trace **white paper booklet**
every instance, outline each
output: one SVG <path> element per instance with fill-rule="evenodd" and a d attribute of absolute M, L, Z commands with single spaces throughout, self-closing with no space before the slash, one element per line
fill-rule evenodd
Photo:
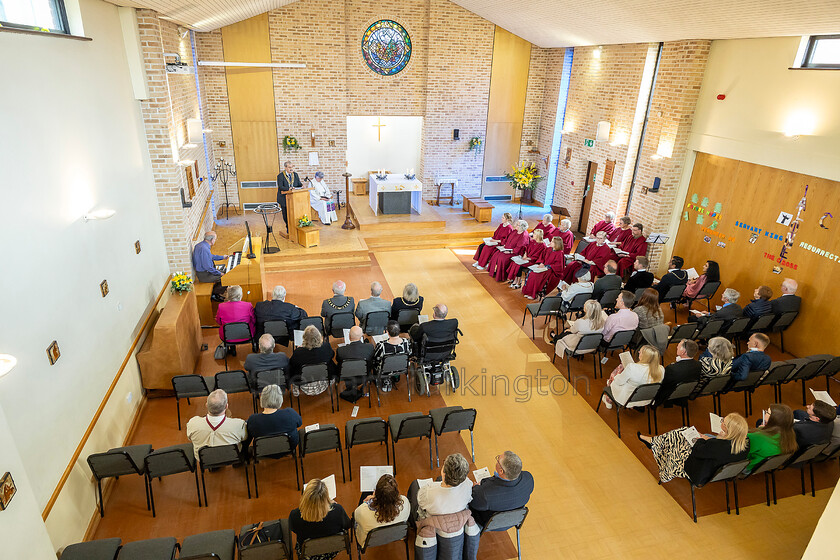
<path fill-rule="evenodd" d="M 492 475 L 487 467 L 486 467 L 473 471 L 474 478 L 476 483 L 480 484 L 482 480 L 486 478 L 490 478 Z"/>
<path fill-rule="evenodd" d="M 579 261 L 584 261 L 587 259 L 583 255 L 579 253 L 575 253 L 574 256 L 574 260 Z"/>
<path fill-rule="evenodd" d="M 304 428 L 306 433 L 308 433 L 314 430 L 316 430 L 320 429 L 320 425 L 317 423 L 315 424 L 309 425 Z"/>
<path fill-rule="evenodd" d="M 630 253 L 621 249 L 614 249 L 615 253 L 619 256 L 629 256 Z"/>
<path fill-rule="evenodd" d="M 345 343 L 349 343 L 349 337 L 350 329 L 343 329 L 343 333 L 344 341 Z"/>
<path fill-rule="evenodd" d="M 337 494 L 336 491 L 336 482 L 335 475 L 333 474 L 329 476 L 321 479 L 327 487 L 330 500 L 335 500 Z M 305 484 L 304 489 L 307 488 Z"/>
<path fill-rule="evenodd" d="M 686 270 L 688 276 L 688 280 L 693 280 L 699 278 L 699 276 L 695 268 L 690 268 Z"/>
<path fill-rule="evenodd" d="M 427 315 L 419 315 L 418 318 L 418 322 L 421 323 L 421 324 L 429 321 L 429 316 Z"/>
<path fill-rule="evenodd" d="M 723 418 L 715 413 L 710 412 L 709 416 L 710 416 L 711 431 L 716 434 L 719 434 L 721 430 L 721 425 Z"/>
<path fill-rule="evenodd" d="M 596 242 L 596 238 L 592 236 L 585 236 L 583 239 L 590 243 Z"/>
<path fill-rule="evenodd" d="M 423 488 L 430 485 L 434 482 L 432 478 L 429 478 L 425 479 L 418 479 L 418 484 L 419 488 Z"/>
<path fill-rule="evenodd" d="M 487 246 L 495 246 L 499 244 L 499 241 L 490 237 L 482 239 Z"/>
<path fill-rule="evenodd" d="M 681 430 L 681 434 L 688 442 L 692 447 L 697 440 L 701 438 L 701 435 L 694 426 L 692 426 Z"/>
<path fill-rule="evenodd" d="M 388 339 L 390 335 L 386 334 L 382 334 L 378 335 L 371 335 L 372 340 L 376 343 L 382 342 Z"/>
<path fill-rule="evenodd" d="M 512 250 L 505 247 L 500 247 L 498 250 L 501 252 L 506 254 L 514 252 Z"/>
<path fill-rule="evenodd" d="M 511 258 L 513 262 L 518 265 L 524 265 L 529 262 L 529 259 L 524 257 L 519 256 L 515 256 Z"/>
<path fill-rule="evenodd" d="M 827 391 L 815 391 L 812 389 L 810 389 L 815 399 L 828 403 L 832 406 L 837 407 L 837 404 L 832 399 Z"/>
<path fill-rule="evenodd" d="M 549 270 L 541 264 L 536 264 L 538 265 L 534 265 L 527 267 L 533 272 L 538 272 L 536 273 L 547 271 L 545 270 Z"/>
<path fill-rule="evenodd" d="M 294 344 L 297 348 L 298 347 L 302 346 L 303 341 L 302 340 L 303 335 L 303 331 L 299 330 L 294 330 Z"/>
<path fill-rule="evenodd" d="M 625 368 L 634 363 L 632 355 L 628 350 L 619 354 L 620 361 Z"/>
<path fill-rule="evenodd" d="M 360 486 L 361 492 L 373 492 L 380 478 L 384 475 L 388 474 L 393 475 L 393 466 L 389 465 L 385 465 L 381 466 L 360 466 Z"/>

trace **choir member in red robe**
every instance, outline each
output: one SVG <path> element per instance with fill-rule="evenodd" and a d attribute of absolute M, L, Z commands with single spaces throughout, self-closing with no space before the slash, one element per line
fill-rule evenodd
<path fill-rule="evenodd" d="M 591 236 L 595 236 L 599 231 L 605 231 L 607 235 L 613 232 L 616 227 L 614 223 L 615 217 L 615 213 L 611 212 L 606 212 L 604 220 L 597 222 L 590 233 Z"/>
<path fill-rule="evenodd" d="M 553 238 L 557 231 L 557 227 L 553 225 L 553 216 L 550 214 L 545 214 L 541 222 L 536 225 L 532 234 L 539 230 L 543 230 L 543 238 L 549 241 Z"/>
<path fill-rule="evenodd" d="M 504 251 L 498 249 L 492 256 L 487 267 L 488 272 L 498 281 L 502 281 L 506 280 L 506 272 L 511 260 L 514 255 L 521 255 L 527 247 L 530 241 L 530 235 L 527 230 L 528 225 L 526 220 L 518 220 L 515 224 L 516 230 L 508 236 L 504 243 Z"/>
<path fill-rule="evenodd" d="M 513 230 L 512 224 L 513 220 L 511 213 L 505 212 L 502 218 L 502 223 L 498 226 L 493 235 L 492 239 L 498 240 L 501 245 L 507 237 Z M 491 246 L 481 243 L 478 248 L 474 256 L 475 263 L 472 266 L 476 268 L 484 268 L 492 255 L 496 250 L 496 246 Z"/>
<path fill-rule="evenodd" d="M 543 255 L 541 263 L 549 269 L 543 272 L 529 272 L 522 290 L 523 295 L 528 299 L 535 299 L 540 292 L 547 293 L 556 288 L 559 283 L 565 268 L 565 258 L 563 241 L 559 236 L 555 236 L 552 240 L 552 245 Z"/>
<path fill-rule="evenodd" d="M 554 236 L 559 236 L 563 239 L 564 251 L 566 254 L 570 254 L 575 240 L 575 236 L 571 230 L 571 221 L 568 219 L 561 220 L 559 228 L 555 232 Z"/>
<path fill-rule="evenodd" d="M 543 234 L 543 230 L 534 228 L 533 237 L 521 255 L 529 260 L 527 265 L 519 265 L 511 261 L 506 272 L 506 279 L 510 281 L 511 288 L 518 289 L 522 284 L 522 276 L 527 269 L 527 267 L 540 262 L 548 248 L 544 242 Z"/>
<path fill-rule="evenodd" d="M 580 253 L 585 259 L 583 262 L 590 265 L 590 269 L 593 278 L 605 275 L 604 274 L 603 268 L 607 261 L 612 259 L 612 250 L 606 242 L 606 234 L 603 230 L 596 234 L 596 243 L 591 243 Z M 563 276 L 563 280 L 570 284 L 574 283 L 575 278 L 575 274 L 582 266 L 581 261 L 574 261 L 566 268 Z"/>
<path fill-rule="evenodd" d="M 646 237 L 643 232 L 643 224 L 637 223 L 631 228 L 632 234 L 628 240 L 622 242 L 621 249 L 628 252 L 630 254 L 621 258 L 618 262 L 618 273 L 620 277 L 626 272 L 631 272 L 637 256 L 646 256 L 648 248 Z"/>
<path fill-rule="evenodd" d="M 614 229 L 612 233 L 608 234 L 608 241 L 619 244 L 621 243 L 632 235 L 631 226 L 631 220 L 627 215 L 618 220 L 618 226 Z"/>

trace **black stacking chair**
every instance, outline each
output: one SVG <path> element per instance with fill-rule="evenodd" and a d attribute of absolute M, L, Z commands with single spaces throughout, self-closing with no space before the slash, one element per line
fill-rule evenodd
<path fill-rule="evenodd" d="M 673 343 L 678 343 L 684 339 L 693 339 L 698 327 L 696 323 L 684 323 L 686 324 L 677 325 L 669 336 L 667 344 L 668 348 Z"/>
<path fill-rule="evenodd" d="M 798 315 L 798 311 L 790 311 L 778 315 L 771 325 L 770 328 L 771 332 L 778 332 L 780 335 L 781 349 L 783 353 L 785 352 L 784 341 L 784 332 L 792 323 Z"/>
<path fill-rule="evenodd" d="M 368 548 L 376 547 L 402 540 L 405 546 L 405 559 L 409 560 L 409 545 L 408 541 L 409 529 L 408 522 L 402 522 L 378 527 L 373 529 L 367 533 L 364 543 L 360 543 L 358 539 L 358 534 L 356 539 L 357 551 L 360 560 L 366 552 Z"/>
<path fill-rule="evenodd" d="M 397 441 L 404 439 L 428 437 L 429 441 L 429 451 L 430 471 L 432 468 L 432 438 L 433 422 L 430 415 L 425 415 L 419 412 L 409 412 L 390 415 L 388 419 L 391 437 L 394 469 L 394 476 L 397 472 L 396 448 L 395 445 Z"/>
<path fill-rule="evenodd" d="M 521 560 L 520 530 L 523 525 L 529 511 L 527 507 L 523 507 L 518 509 L 496 512 L 493 514 L 481 530 L 480 536 L 489 531 L 506 531 L 512 528 L 516 528 L 517 546 L 516 544 L 518 559 Z"/>
<path fill-rule="evenodd" d="M 409 358 L 408 354 L 394 354 L 385 356 L 381 369 L 377 373 L 373 384 L 376 390 L 378 405 L 381 406 L 381 401 L 379 391 L 382 378 L 395 375 L 405 375 L 406 384 L 408 393 L 408 399 L 411 403 L 411 384 L 408 378 L 408 364 Z"/>
<path fill-rule="evenodd" d="M 612 338 L 609 342 L 602 340 L 597 350 L 598 360 L 598 369 L 601 377 L 603 378 L 603 370 L 601 361 L 601 357 L 605 357 L 608 352 L 623 351 L 628 349 L 636 330 L 625 330 L 615 332 Z"/>
<path fill-rule="evenodd" d="M 731 375 L 727 375 L 708 378 L 705 381 L 701 380 L 701 384 L 696 391 L 696 394 L 691 398 L 695 399 L 707 396 L 711 396 L 713 400 L 713 409 L 716 414 L 721 414 L 721 407 L 720 398 L 722 393 L 726 391 L 731 382 Z"/>
<path fill-rule="evenodd" d="M 342 338 L 344 335 L 344 329 L 349 329 L 356 325 L 355 314 L 351 311 L 346 312 L 342 312 L 332 315 L 329 322 L 330 335 L 334 338 Z"/>
<path fill-rule="evenodd" d="M 245 465 L 244 471 L 245 475 L 248 498 L 251 498 L 249 475 L 247 467 L 247 461 L 243 453 L 238 444 L 230 444 L 219 446 L 206 446 L 199 449 L 199 465 L 201 473 L 201 480 L 205 506 L 209 506 L 207 498 L 205 478 L 205 471 L 231 465 Z"/>
<path fill-rule="evenodd" d="M 796 369 L 796 364 L 784 361 L 773 362 L 768 370 L 767 374 L 764 376 L 756 387 L 767 385 L 773 385 L 775 402 L 781 402 L 781 385 L 792 373 Z"/>
<path fill-rule="evenodd" d="M 305 428 L 299 428 L 300 450 L 301 479 L 306 483 L 306 479 L 304 469 L 304 458 L 309 454 L 323 451 L 334 450 L 339 451 L 343 482 L 347 482 L 343 463 L 343 454 L 339 430 L 334 424 L 321 424 L 318 429 L 310 430 L 308 433 Z"/>
<path fill-rule="evenodd" d="M 695 297 L 691 298 L 687 297 L 685 298 L 688 304 L 688 308 L 690 311 L 692 304 L 696 301 L 705 299 L 707 303 L 707 310 L 710 311 L 710 299 L 714 296 L 721 285 L 721 282 L 706 282 Z"/>
<path fill-rule="evenodd" d="M 242 527 L 239 534 L 238 542 L 239 560 L 283 560 L 292 558 L 293 550 L 289 528 L 288 519 L 281 519 L 261 523 L 269 538 L 266 542 L 255 543 L 249 543 L 243 538 L 248 532 L 260 524 L 249 524 Z"/>
<path fill-rule="evenodd" d="M 122 542 L 120 538 L 109 538 L 72 544 L 64 548 L 60 556 L 60 560 L 114 560 L 116 557 Z"/>
<path fill-rule="evenodd" d="M 333 398 L 333 394 L 330 385 L 334 381 L 330 379 L 329 369 L 326 363 L 310 364 L 302 366 L 301 375 L 294 378 L 291 381 L 292 386 L 296 386 L 300 389 L 297 397 L 298 407 L 298 412 L 302 412 L 300 401 L 300 394 L 303 393 L 302 387 L 320 382 L 326 382 L 327 386 L 326 390 L 329 394 L 331 405 L 331 412 L 335 412 Z"/>
<path fill-rule="evenodd" d="M 327 337 L 327 334 L 324 325 L 323 317 L 317 316 L 300 319 L 300 329 L 301 331 L 305 330 L 307 326 L 312 325 L 316 327 L 323 337 Z"/>
<path fill-rule="evenodd" d="M 222 330 L 222 342 L 227 347 L 235 347 L 240 344 L 251 344 L 253 353 L 258 351 L 253 335 L 247 322 L 233 322 L 223 325 Z M 228 352 L 225 352 L 225 369 L 228 370 L 227 359 Z"/>
<path fill-rule="evenodd" d="M 348 454 L 348 469 L 351 482 L 352 480 L 351 448 L 356 445 L 372 443 L 384 443 L 386 450 L 386 462 L 390 465 L 390 451 L 388 445 L 388 425 L 381 417 L 371 417 L 373 418 L 353 419 L 348 420 L 345 426 L 345 444 Z"/>
<path fill-rule="evenodd" d="M 181 430 L 180 399 L 186 398 L 188 406 L 190 403 L 190 398 L 206 397 L 210 392 L 205 379 L 200 375 L 191 374 L 189 375 L 183 375 L 173 376 L 171 381 L 176 400 L 176 407 L 179 431 Z"/>
<path fill-rule="evenodd" d="M 561 308 L 561 312 L 563 316 L 563 327 L 565 327 L 566 315 L 574 313 L 578 316 L 582 315 L 585 303 L 591 298 L 592 294 L 591 292 L 585 292 L 583 293 L 576 294 L 568 304 L 564 304 Z M 560 328 L 558 325 L 558 331 Z"/>
<path fill-rule="evenodd" d="M 570 362 L 570 357 L 582 356 L 586 354 L 591 354 L 593 358 L 593 378 L 597 376 L 597 363 L 598 349 L 603 340 L 603 335 L 600 333 L 590 333 L 582 336 L 575 347 L 570 351 L 564 347 L 563 356 L 566 360 L 567 370 L 567 377 L 571 383 Z M 552 362 L 553 364 L 556 357 L 556 344 L 554 353 L 553 351 Z"/>
<path fill-rule="evenodd" d="M 364 333 L 367 335 L 380 335 L 384 333 L 388 322 L 390 319 L 390 312 L 382 310 L 380 311 L 375 311 L 367 313 L 364 320 Z"/>
<path fill-rule="evenodd" d="M 610 313 L 615 312 L 616 302 L 621 290 L 617 289 L 609 290 L 604 292 L 599 301 L 602 308 L 605 312 Z"/>
<path fill-rule="evenodd" d="M 104 505 L 102 494 L 101 482 L 103 479 L 133 474 L 144 476 L 145 472 L 144 458 L 152 451 L 152 445 L 136 445 L 111 449 L 106 452 L 93 454 L 87 457 L 87 462 L 97 483 L 97 489 L 100 517 L 104 517 Z M 150 506 L 149 499 L 149 490 L 144 477 L 144 485 L 148 510 Z"/>
<path fill-rule="evenodd" d="M 741 317 L 734 320 L 726 327 L 722 329 L 719 335 L 732 340 L 736 349 L 736 355 L 741 353 L 740 350 L 740 342 L 741 338 L 747 330 L 753 319 L 749 317 Z"/>
<path fill-rule="evenodd" d="M 774 314 L 770 313 L 770 314 L 761 315 L 753 320 L 748 329 L 753 332 L 763 332 L 768 330 L 776 317 Z"/>
<path fill-rule="evenodd" d="M 624 405 L 618 403 L 613 397 L 610 386 L 606 386 L 601 395 L 605 395 L 610 398 L 616 411 L 617 427 L 617 433 L 619 438 L 621 437 L 620 430 L 620 409 L 638 406 L 646 406 L 648 410 L 648 432 L 651 432 L 650 411 L 650 407 L 646 404 L 653 401 L 656 397 L 660 387 L 659 382 L 637 386 Z M 596 413 L 598 412 L 603 400 L 600 398 L 596 409 Z M 643 405 L 637 403 L 646 403 Z"/>
<path fill-rule="evenodd" d="M 675 404 L 681 407 L 681 413 L 682 425 L 686 426 L 690 425 L 689 408 L 689 398 L 694 392 L 700 382 L 696 381 L 687 381 L 677 385 L 669 395 L 665 395 L 661 401 L 661 405 L 670 404 Z M 658 434 L 658 427 L 656 415 L 656 406 L 654 406 L 654 432 Z"/>
<path fill-rule="evenodd" d="M 155 478 L 162 479 L 162 477 L 185 472 L 192 472 L 194 475 L 199 508 L 202 504 L 197 469 L 193 446 L 190 442 L 162 448 L 149 453 L 145 458 L 145 472 L 153 516 L 156 517 L 156 513 L 152 482 Z"/>
<path fill-rule="evenodd" d="M 742 460 L 724 465 L 717 469 L 717 470 L 706 485 L 697 486 L 689 480 L 691 490 L 693 519 L 696 524 L 697 521 L 695 489 L 703 487 L 714 482 L 724 482 L 726 495 L 727 513 L 730 514 L 730 507 L 728 483 L 732 481 L 734 494 L 736 513 L 738 516 L 739 510 L 737 488 L 737 482 L 738 475 L 749 465 L 749 460 Z"/>
<path fill-rule="evenodd" d="M 250 393 L 251 389 L 246 372 L 242 370 L 231 370 L 229 371 L 219 372 L 215 374 L 215 388 L 224 390 L 228 395 L 236 393 Z"/>
<path fill-rule="evenodd" d="M 815 444 L 803 449 L 798 450 L 790 460 L 782 466 L 779 470 L 791 468 L 796 468 L 800 470 L 801 488 L 801 494 L 805 496 L 805 480 L 804 469 L 807 464 L 810 469 L 811 495 L 815 497 L 813 462 L 820 457 L 823 452 L 832 445 L 828 443 L 823 444 Z M 775 476 L 774 472 L 771 472 L 771 478 Z"/>
<path fill-rule="evenodd" d="M 810 356 L 791 360 L 788 362 L 796 364 L 796 368 L 789 377 L 785 379 L 784 383 L 800 381 L 801 383 L 802 400 L 803 406 L 806 404 L 806 382 L 818 375 L 819 371 L 825 363 L 826 359 L 816 356 Z"/>
<path fill-rule="evenodd" d="M 278 459 L 291 456 L 295 467 L 295 480 L 297 489 L 300 490 L 300 485 L 298 477 L 298 465 L 296 449 L 291 440 L 289 434 L 278 434 L 254 438 L 251 444 L 251 456 L 253 472 L 255 484 L 255 497 L 259 498 L 258 488 L 257 465 L 261 459 Z"/>
<path fill-rule="evenodd" d="M 179 560 L 207 560 L 211 559 L 224 560 L 234 560 L 236 547 L 236 535 L 234 529 L 225 529 L 186 537 L 181 546 L 181 550 L 179 556 Z"/>
<path fill-rule="evenodd" d="M 437 466 L 440 467 L 438 443 L 438 439 L 443 433 L 454 432 L 460 433 L 463 430 L 469 430 L 471 439 L 471 453 L 472 461 L 475 462 L 474 445 L 474 429 L 477 412 L 474 408 L 464 409 L 460 406 L 449 406 L 430 410 L 429 414 L 432 418 L 435 437 L 435 451 Z"/>
<path fill-rule="evenodd" d="M 635 303 L 637 304 L 640 300 L 642 296 L 647 288 L 640 288 L 635 291 L 634 296 Z"/>
<path fill-rule="evenodd" d="M 768 483 L 771 473 L 782 466 L 792 457 L 793 453 L 786 453 L 766 458 L 756 464 L 750 472 L 745 472 L 740 475 L 738 479 L 744 479 L 750 476 L 754 476 L 760 474 L 764 474 L 765 481 L 766 505 L 770 507 L 770 492 Z M 772 483 L 773 503 L 777 504 L 775 481 L 775 477 L 772 477 Z"/>
<path fill-rule="evenodd" d="M 661 300 L 660 303 L 673 304 L 675 324 L 677 320 L 677 313 L 676 304 L 682 299 L 686 286 L 685 284 L 671 286 Z"/>
<path fill-rule="evenodd" d="M 829 390 L 829 380 L 840 371 L 840 356 L 833 357 L 830 355 L 821 355 L 821 357 L 825 356 L 826 361 L 819 371 L 817 372 L 817 376 L 824 376 L 826 380 L 826 390 Z"/>
<path fill-rule="evenodd" d="M 118 555 L 117 560 L 173 560 L 179 545 L 174 537 L 167 537 L 163 538 L 156 538 L 138 541 L 130 542 L 122 546 Z"/>
<path fill-rule="evenodd" d="M 557 316 L 563 304 L 563 299 L 559 296 L 551 296 L 543 298 L 541 301 L 527 304 L 523 316 L 522 325 L 524 326 L 526 317 L 530 312 L 532 323 L 532 340 L 535 336 L 535 317 L 544 317 L 548 318 Z"/>
<path fill-rule="evenodd" d="M 726 392 L 744 392 L 745 417 L 752 415 L 752 395 L 757 387 L 758 387 L 762 377 L 766 374 L 766 370 L 757 370 L 755 371 L 750 371 L 744 380 L 732 382 L 727 388 Z"/>
<path fill-rule="evenodd" d="M 325 537 L 306 539 L 300 543 L 300 558 L 309 558 L 321 555 L 327 555 L 344 551 L 352 558 L 351 539 L 350 533 L 345 530 L 337 534 Z"/>
<path fill-rule="evenodd" d="M 407 333 L 411 326 L 419 323 L 419 311 L 416 309 L 401 309 L 396 320 L 399 322 L 401 332 Z"/>
<path fill-rule="evenodd" d="M 278 386 L 284 392 L 286 388 L 286 377 L 284 369 L 274 369 L 255 372 L 250 389 L 253 398 L 254 412 L 257 413 L 259 400 L 262 391 L 266 386 L 274 384 Z"/>
<path fill-rule="evenodd" d="M 370 374 L 365 360 L 359 359 L 354 359 L 350 360 L 345 360 L 341 362 L 339 382 L 335 383 L 336 407 L 340 412 L 340 398 L 339 389 L 342 382 L 351 387 L 359 385 L 367 385 L 369 380 Z M 371 403 L 370 392 L 368 389 L 368 394 L 369 408 L 371 408 Z"/>
<path fill-rule="evenodd" d="M 725 325 L 725 321 L 721 319 L 712 319 L 705 322 L 692 337 L 697 340 L 707 341 L 712 338 L 718 336 Z"/>
<path fill-rule="evenodd" d="M 284 346 L 288 346 L 291 338 L 291 334 L 285 321 L 280 320 L 278 321 L 265 321 L 263 328 L 265 333 L 270 334 L 274 337 L 276 343 Z"/>

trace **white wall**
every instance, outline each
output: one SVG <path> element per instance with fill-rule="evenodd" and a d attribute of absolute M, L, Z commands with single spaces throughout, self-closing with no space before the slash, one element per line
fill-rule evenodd
<path fill-rule="evenodd" d="M 700 96 L 696 110 L 689 147 L 695 150 L 749 162 L 840 181 L 840 102 L 840 71 L 791 70 L 800 41 L 799 37 L 713 41 Z M 813 132 L 794 141 L 783 135 L 788 119 L 796 113 L 811 114 L 814 120 Z M 726 100 L 718 101 L 715 97 L 721 93 L 726 94 Z"/>
<path fill-rule="evenodd" d="M 348 155 L 348 168 L 354 177 L 367 177 L 369 170 L 386 169 L 394 173 L 405 173 L 406 169 L 414 169 L 416 174 L 420 175 L 421 148 L 423 117 L 407 116 L 396 117 L 392 116 L 375 117 L 367 116 L 347 116 Z M 343 182 L 339 185 L 337 179 L 327 179 L 334 191 L 336 186 L 343 186 Z M 378 124 L 379 117 L 384 126 L 380 129 L 373 126 Z M 376 131 L 381 129 L 381 142 Z"/>
<path fill-rule="evenodd" d="M 3 74 L 0 166 L 3 170 L 4 219 L 0 223 L 0 252 L 6 260 L 0 282 L 3 294 L 0 351 L 17 356 L 19 365 L 3 379 L 0 401 L 39 508 L 44 508 L 125 356 L 145 312 L 156 297 L 168 274 L 160 219 L 140 113 L 132 91 L 116 6 L 97 0 L 81 0 L 80 8 L 89 42 L 7 33 L 0 33 L 0 68 Z M 93 207 L 111 207 L 117 214 L 108 221 L 83 222 L 82 215 Z M 109 426 L 109 440 L 102 445 L 121 445 L 127 425 L 124 421 Z M 55 366 L 49 366 L 45 349 L 56 339 L 63 355 Z M 114 396 L 129 419 L 141 396 L 135 393 L 129 405 L 123 393 Z M 111 294 L 102 299 L 98 284 L 107 278 Z M 79 512 L 82 530 L 90 519 L 91 510 Z M 135 255 L 134 240 L 140 240 L 143 252 Z M 76 539 L 82 537 L 77 526 L 72 533 Z M 126 375 L 137 375 L 132 367 Z"/>

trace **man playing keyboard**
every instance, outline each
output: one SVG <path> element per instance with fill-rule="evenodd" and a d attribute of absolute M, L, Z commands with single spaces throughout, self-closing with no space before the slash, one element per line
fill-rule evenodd
<path fill-rule="evenodd" d="M 197 281 L 204 283 L 213 283 L 214 285 L 211 297 L 213 301 L 224 301 L 224 295 L 226 288 L 221 285 L 220 279 L 224 272 L 225 265 L 220 265 L 221 270 L 217 269 L 213 261 L 222 260 L 227 260 L 227 255 L 213 255 L 211 248 L 216 242 L 217 236 L 214 231 L 208 231 L 205 235 L 203 241 L 198 243 L 194 248 L 192 259 Z"/>

